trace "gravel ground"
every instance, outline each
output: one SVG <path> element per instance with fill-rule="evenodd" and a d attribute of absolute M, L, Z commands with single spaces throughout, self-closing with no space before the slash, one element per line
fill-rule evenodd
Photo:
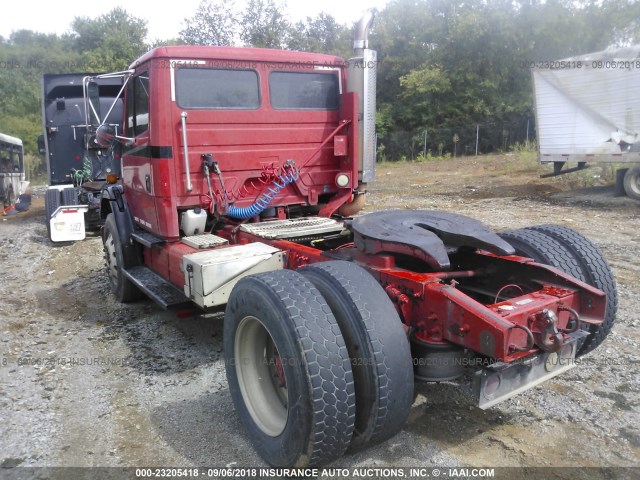
<path fill-rule="evenodd" d="M 35 189 L 36 197 L 30 212 L 0 220 L 0 263 L 2 267 L 0 302 L 0 443 L 0 467 L 103 466 L 266 466 L 253 450 L 236 417 L 226 383 L 222 353 L 222 324 L 220 315 L 212 314 L 180 319 L 145 300 L 122 306 L 112 298 L 103 264 L 101 239 L 94 235 L 78 243 L 53 244 L 47 240 L 43 217 L 42 189 Z M 452 160 L 435 164 L 385 165 L 378 169 L 378 181 L 370 189 L 369 201 L 376 209 L 395 208 L 439 209 L 470 215 L 497 230 L 554 222 L 575 228 L 593 240 L 604 253 L 617 279 L 620 305 L 614 330 L 601 347 L 584 357 L 582 366 L 486 411 L 479 410 L 456 383 L 422 384 L 405 430 L 388 442 L 336 461 L 333 467 L 438 466 L 580 466 L 640 467 L 640 314 L 640 203 L 612 196 L 612 187 L 593 187 L 576 191 L 566 180 L 539 180 L 530 166 L 510 167 L 503 157 L 489 157 L 477 160 Z M 0 470 L 0 477 L 14 471 L 5 468 Z"/>

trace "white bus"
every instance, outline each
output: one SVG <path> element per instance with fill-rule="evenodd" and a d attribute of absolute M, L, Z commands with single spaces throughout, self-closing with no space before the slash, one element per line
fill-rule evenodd
<path fill-rule="evenodd" d="M 3 203 L 3 211 L 11 210 L 21 194 L 25 193 L 29 182 L 25 182 L 23 146 L 22 140 L 5 134 L 0 133 L 0 197 Z"/>

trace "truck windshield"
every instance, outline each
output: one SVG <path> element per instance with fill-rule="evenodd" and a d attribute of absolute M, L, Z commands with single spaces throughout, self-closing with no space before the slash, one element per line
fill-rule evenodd
<path fill-rule="evenodd" d="M 338 108 L 338 78 L 335 73 L 299 72 L 271 72 L 269 79 L 271 106 L 275 109 L 302 110 L 334 110 Z"/>
<path fill-rule="evenodd" d="M 183 67 L 176 70 L 176 101 L 181 108 L 190 109 L 257 109 L 260 105 L 260 100 L 258 76 L 254 70 L 237 70 L 202 68 L 193 68 Z"/>

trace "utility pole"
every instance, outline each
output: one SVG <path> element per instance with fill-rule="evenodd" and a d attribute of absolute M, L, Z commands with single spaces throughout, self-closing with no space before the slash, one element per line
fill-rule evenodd
<path fill-rule="evenodd" d="M 479 124 L 477 124 L 476 135 L 476 142 L 475 151 L 475 155 L 478 156 L 479 137 Z"/>

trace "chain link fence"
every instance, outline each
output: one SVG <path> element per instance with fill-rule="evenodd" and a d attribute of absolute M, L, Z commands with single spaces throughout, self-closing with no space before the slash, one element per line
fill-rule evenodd
<path fill-rule="evenodd" d="M 378 136 L 377 141 L 378 161 L 413 160 L 420 156 L 465 156 L 511 150 L 516 145 L 536 141 L 534 117 L 518 117 L 503 121 L 488 119 L 480 123 L 449 127 L 428 127 L 411 131 L 401 130 L 394 130 Z"/>

